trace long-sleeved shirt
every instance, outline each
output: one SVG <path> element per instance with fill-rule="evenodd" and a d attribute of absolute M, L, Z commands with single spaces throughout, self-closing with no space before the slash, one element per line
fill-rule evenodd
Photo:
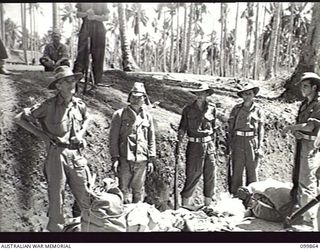
<path fill-rule="evenodd" d="M 43 57 L 54 61 L 55 62 L 63 58 L 64 59 L 69 59 L 68 49 L 67 46 L 61 43 L 56 47 L 53 43 L 50 43 L 46 45 L 44 50 Z"/>
<path fill-rule="evenodd" d="M 155 157 L 156 153 L 155 134 L 153 120 L 150 114 L 142 108 L 137 114 L 129 105 L 125 108 L 118 110 L 114 113 L 112 118 L 109 137 L 110 141 L 110 153 L 112 158 L 115 159 L 121 157 L 125 158 L 129 161 L 137 162 L 148 161 Z"/>

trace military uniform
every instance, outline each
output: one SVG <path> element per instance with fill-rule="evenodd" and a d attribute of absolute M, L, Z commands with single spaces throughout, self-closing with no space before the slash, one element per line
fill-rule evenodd
<path fill-rule="evenodd" d="M 215 193 L 215 158 L 214 154 L 215 150 L 214 137 L 214 133 L 216 117 L 216 112 L 215 105 L 206 101 L 204 110 L 200 110 L 195 100 L 192 104 L 186 106 L 183 110 L 181 120 L 179 126 L 179 132 L 187 133 L 189 141 L 187 146 L 186 155 L 186 179 L 184 187 L 181 193 L 182 198 L 187 198 L 191 197 L 203 172 L 204 188 L 204 196 L 211 199 Z"/>
<path fill-rule="evenodd" d="M 236 105 L 231 111 L 228 122 L 229 126 L 229 132 L 232 154 L 232 167 L 231 184 L 230 189 L 231 193 L 236 195 L 239 187 L 243 185 L 242 181 L 244 168 L 246 169 L 246 185 L 257 181 L 256 166 L 257 157 L 254 152 L 260 147 L 261 138 L 259 138 L 260 131 L 263 125 L 263 120 L 261 111 L 255 103 L 252 104 L 250 108 L 245 107 L 242 103 Z"/>
<path fill-rule="evenodd" d="M 70 66 L 69 60 L 68 59 L 69 57 L 68 50 L 67 46 L 61 43 L 59 43 L 57 47 L 52 43 L 48 43 L 45 47 L 43 55 L 40 59 L 40 63 L 45 67 L 45 71 L 54 71 L 55 67 L 64 65 L 66 66 Z M 60 60 L 59 66 L 55 64 L 59 61 Z"/>
<path fill-rule="evenodd" d="M 124 195 L 125 203 L 129 203 L 129 189 L 132 188 L 133 199 L 133 203 L 143 200 L 144 188 L 144 184 L 146 176 L 146 167 L 148 162 L 153 160 L 156 154 L 155 143 L 155 134 L 153 122 L 151 115 L 147 111 L 142 108 L 138 114 L 130 106 L 116 111 L 113 116 L 112 119 L 110 131 L 110 153 L 113 161 L 119 160 L 120 164 L 118 173 L 119 181 L 119 186 Z"/>
<path fill-rule="evenodd" d="M 45 174 L 48 184 L 49 209 L 48 213 L 49 219 L 52 223 L 64 224 L 64 216 L 63 211 L 64 193 L 66 181 L 70 186 L 73 194 L 80 207 L 84 208 L 88 208 L 89 204 L 89 197 L 87 191 L 89 169 L 88 169 L 86 160 L 81 153 L 81 145 L 71 143 L 70 138 L 76 135 L 80 130 L 84 121 L 87 117 L 86 105 L 80 99 L 73 97 L 71 102 L 66 106 L 62 97 L 59 94 L 54 97 L 45 101 L 41 104 L 36 105 L 30 109 L 25 109 L 23 115 L 25 119 L 31 121 L 35 119 L 39 121 L 43 129 L 53 142 L 47 145 L 47 157 L 45 165 Z"/>
<path fill-rule="evenodd" d="M 314 141 L 319 130 L 319 126 L 317 126 L 310 132 L 303 132 L 303 137 L 300 139 L 296 139 L 296 145 L 294 166 L 292 179 L 293 183 L 292 196 L 294 203 L 300 204 L 298 206 L 303 206 L 307 203 L 313 198 L 317 195 L 316 178 L 316 172 L 319 166 L 319 162 L 315 162 L 315 158 L 319 153 L 319 149 L 314 148 Z M 308 105 L 307 100 L 303 101 L 298 111 L 298 115 L 296 120 L 297 124 L 303 123 L 307 123 L 309 118 L 313 118 L 320 119 L 320 102 L 318 97 L 315 97 Z M 307 211 L 304 215 L 306 221 L 310 221 L 310 218 L 315 218 L 315 213 L 314 208 Z"/>
<path fill-rule="evenodd" d="M 88 68 L 89 60 L 89 52 L 92 56 L 92 63 L 95 83 L 101 83 L 103 71 L 104 64 L 105 48 L 105 40 L 106 30 L 103 23 L 99 21 L 95 20 L 89 20 L 84 16 L 82 25 L 79 33 L 78 46 L 77 58 L 74 64 L 74 72 L 83 72 Z M 106 3 L 77 3 L 76 6 L 79 12 L 85 12 L 91 8 L 94 12 L 95 15 L 107 15 L 107 7 Z M 88 38 L 90 38 L 90 52 L 88 49 Z"/>

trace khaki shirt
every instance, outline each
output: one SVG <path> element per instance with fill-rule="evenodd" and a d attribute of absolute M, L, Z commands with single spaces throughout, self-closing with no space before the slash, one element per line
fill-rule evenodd
<path fill-rule="evenodd" d="M 53 43 L 51 43 L 46 45 L 44 50 L 43 57 L 54 61 L 55 62 L 63 58 L 66 59 L 70 58 L 69 57 L 68 50 L 67 46 L 61 43 L 57 46 L 59 47 L 55 47 Z"/>
<path fill-rule="evenodd" d="M 242 103 L 235 105 L 233 109 L 231 111 L 230 116 L 228 121 L 229 127 L 229 131 L 232 135 L 236 130 L 243 131 L 247 131 L 245 132 L 252 131 L 256 133 L 254 134 L 259 134 L 259 130 L 264 122 L 264 119 L 261 111 L 258 106 L 254 103 L 252 104 L 250 108 L 244 107 L 243 103 Z"/>
<path fill-rule="evenodd" d="M 150 160 L 156 156 L 155 132 L 154 129 L 153 120 L 151 116 L 147 111 L 143 109 L 137 114 L 130 106 L 116 111 L 113 115 L 111 123 L 110 132 L 110 153 L 112 158 L 115 159 L 121 157 L 125 158 L 129 161 L 139 162 L 146 161 Z"/>
<path fill-rule="evenodd" d="M 320 102 L 318 97 L 315 97 L 310 103 L 309 105 L 306 99 L 301 104 L 298 111 L 298 115 L 296 119 L 297 124 L 303 123 L 307 123 L 309 118 L 313 118 L 320 119 Z M 310 132 L 303 132 L 304 134 L 311 135 L 317 135 L 317 134 L 319 130 L 319 126 L 317 126 Z"/>
<path fill-rule="evenodd" d="M 192 137 L 201 138 L 210 135 L 209 132 L 203 131 L 208 129 L 214 131 L 215 127 L 216 115 L 216 109 L 214 103 L 206 102 L 204 110 L 200 110 L 195 100 L 192 104 L 187 105 L 183 110 L 182 115 L 179 126 L 179 131 L 187 132 L 188 137 Z"/>
<path fill-rule="evenodd" d="M 27 119 L 35 119 L 39 121 L 41 125 L 43 130 L 47 133 L 50 138 L 58 142 L 66 143 L 70 143 L 69 139 L 80 131 L 84 122 L 87 118 L 86 106 L 84 102 L 78 98 L 73 97 L 71 102 L 67 106 L 64 102 L 64 100 L 59 94 L 43 102 L 43 103 L 34 105 L 30 110 L 25 110 L 24 115 Z"/>

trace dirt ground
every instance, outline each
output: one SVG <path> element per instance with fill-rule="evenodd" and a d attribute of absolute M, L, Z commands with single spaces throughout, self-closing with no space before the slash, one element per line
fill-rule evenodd
<path fill-rule="evenodd" d="M 114 111 L 126 105 L 127 97 L 129 91 L 134 81 L 140 81 L 144 82 L 153 106 L 149 108 L 154 118 L 156 130 L 157 152 L 156 169 L 154 173 L 148 176 L 146 183 L 146 202 L 153 204 L 161 211 L 172 208 L 173 200 L 173 178 L 175 161 L 174 150 L 176 131 L 183 106 L 192 101 L 193 97 L 186 89 L 202 82 L 206 82 L 216 90 L 211 98 L 218 108 L 218 124 L 216 148 L 217 188 L 217 194 L 227 192 L 227 171 L 225 149 L 225 135 L 226 121 L 232 107 L 239 101 L 235 89 L 236 79 L 182 74 L 150 73 L 126 73 L 115 70 L 109 70 L 104 73 L 104 81 L 113 85 L 107 88 L 102 87 L 88 95 L 82 97 L 87 104 L 93 120 L 90 125 L 87 136 L 88 145 L 85 150 L 85 154 L 89 162 L 91 171 L 96 173 L 98 184 L 110 171 L 110 158 L 108 148 L 108 137 L 110 121 Z M 46 183 L 42 172 L 45 158 L 44 144 L 28 132 L 14 124 L 12 120 L 14 116 L 23 109 L 54 95 L 46 87 L 53 78 L 52 73 L 44 72 L 38 66 L 20 66 L 12 65 L 8 67 L 15 73 L 9 76 L 0 75 L 0 101 L 1 129 L 0 140 L 1 144 L 0 155 L 1 194 L 2 200 L 0 207 L 1 214 L 0 231 L 5 232 L 36 232 L 43 231 L 47 221 L 46 214 L 48 204 L 47 197 Z M 264 155 L 259 168 L 259 179 L 272 178 L 281 181 L 290 181 L 293 158 L 294 141 L 292 136 L 283 137 L 280 130 L 287 124 L 294 122 L 294 117 L 297 111 L 297 103 L 286 103 L 277 99 L 283 91 L 281 79 L 268 82 L 255 82 L 261 89 L 257 102 L 265 112 L 265 126 L 266 134 L 263 147 Z M 237 231 L 282 231 L 282 225 L 277 223 L 269 223 L 258 219 L 242 221 L 233 229 Z M 193 202 L 196 206 L 202 203 L 202 186 L 200 182 L 193 198 Z M 179 166 L 179 189 L 182 189 L 184 178 L 184 155 Z M 68 216 L 70 216 L 70 204 L 74 201 L 68 190 L 65 209 Z"/>

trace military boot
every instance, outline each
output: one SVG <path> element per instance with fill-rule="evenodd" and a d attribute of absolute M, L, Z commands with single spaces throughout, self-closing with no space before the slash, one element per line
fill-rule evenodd
<path fill-rule="evenodd" d="M 211 205 L 213 200 L 212 199 L 211 197 L 205 197 L 204 200 L 204 205 L 206 206 L 210 206 Z"/>

